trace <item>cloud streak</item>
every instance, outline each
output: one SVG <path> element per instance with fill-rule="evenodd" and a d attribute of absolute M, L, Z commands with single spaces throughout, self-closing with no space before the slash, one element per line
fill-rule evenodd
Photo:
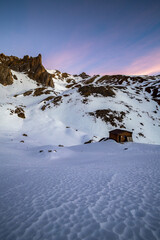
<path fill-rule="evenodd" d="M 78 47 L 72 46 L 74 47 L 67 47 L 62 51 L 58 53 L 52 54 L 44 61 L 44 65 L 48 68 L 54 69 L 53 68 L 59 69 L 65 71 L 71 70 L 72 72 L 79 69 L 83 67 L 83 63 L 82 65 L 83 60 L 87 61 L 86 60 L 87 57 L 90 52 L 91 46 L 92 48 L 92 43 L 88 42 Z"/>
<path fill-rule="evenodd" d="M 152 75 L 159 74 L 160 72 L 160 48 L 158 48 L 153 51 L 150 51 L 149 53 L 139 57 L 134 58 L 130 63 L 124 65 L 126 66 L 121 66 L 121 60 L 123 63 L 124 59 L 124 58 L 129 59 L 130 54 L 126 54 L 126 57 L 124 54 L 123 59 L 120 55 L 120 57 L 116 57 L 109 60 L 104 64 L 100 65 L 100 66 L 95 68 L 91 70 L 90 74 L 110 75 L 118 74 L 131 75 Z M 119 61 L 119 65 L 118 63 Z"/>
<path fill-rule="evenodd" d="M 121 70 L 121 73 L 131 75 L 148 75 L 160 73 L 160 48 L 157 49 L 149 53 L 148 54 L 148 55 L 143 56 L 137 59 L 129 66 L 128 66 Z"/>

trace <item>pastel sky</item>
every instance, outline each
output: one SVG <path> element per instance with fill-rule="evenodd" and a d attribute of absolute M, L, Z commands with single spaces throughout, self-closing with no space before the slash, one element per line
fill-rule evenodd
<path fill-rule="evenodd" d="M 160 73 L 160 0 L 64 0 L 13 0 L 1 1 L 0 8 L 1 12 L 0 17 L 0 52 L 9 55 L 14 55 L 20 57 L 25 55 L 36 56 L 41 52 L 44 66 L 49 69 L 57 69 L 63 72 L 78 74 L 84 71 L 89 74 L 134 74 L 139 75 L 148 74 L 152 75 Z"/>

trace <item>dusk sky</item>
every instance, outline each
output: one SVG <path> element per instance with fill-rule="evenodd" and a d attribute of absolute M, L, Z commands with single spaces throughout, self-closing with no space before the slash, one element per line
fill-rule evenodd
<path fill-rule="evenodd" d="M 143 74 L 160 74 L 160 0 L 64 0 L 45 0 L 7 1 L 1 1 L 0 8 L 0 52 L 9 55 L 14 55 L 20 57 L 25 55 L 36 56 L 41 53 L 44 66 L 48 69 L 57 69 L 63 72 L 78 74 L 84 71 L 89 74 L 134 74 L 138 75 Z"/>

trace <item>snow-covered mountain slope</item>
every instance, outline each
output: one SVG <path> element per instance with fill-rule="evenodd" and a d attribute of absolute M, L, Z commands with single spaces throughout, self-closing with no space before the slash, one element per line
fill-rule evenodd
<path fill-rule="evenodd" d="M 98 142 L 101 138 L 109 136 L 109 131 L 116 128 L 126 129 L 133 132 L 133 141 L 144 143 L 160 144 L 160 94 L 159 90 L 160 82 L 160 76 L 153 77 L 143 76 L 139 77 L 116 75 L 118 76 L 89 76 L 84 73 L 80 75 L 71 75 L 66 73 L 62 73 L 58 71 L 47 71 L 52 75 L 52 79 L 54 84 L 54 88 L 41 85 L 35 81 L 31 80 L 26 73 L 11 70 L 14 79 L 12 85 L 4 86 L 0 83 L 0 132 L 1 136 L 6 136 L 15 141 L 34 142 L 38 145 L 50 144 L 70 146 L 83 143 L 91 139 Z"/>
<path fill-rule="evenodd" d="M 0 239 L 5 240 L 45 240 L 122 240 L 160 240 L 160 210 L 159 205 L 160 193 L 159 189 L 160 183 L 160 177 L 159 173 L 160 165 L 160 146 L 131 143 L 119 144 L 111 140 L 104 142 L 68 147 L 63 148 L 51 145 L 47 146 L 36 146 L 32 144 L 21 144 L 4 139 L 0 144 Z"/>

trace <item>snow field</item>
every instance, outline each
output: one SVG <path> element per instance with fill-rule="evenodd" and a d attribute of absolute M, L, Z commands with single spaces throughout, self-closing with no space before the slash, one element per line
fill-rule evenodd
<path fill-rule="evenodd" d="M 64 148 L 53 146 L 37 146 L 13 143 L 3 139 L 0 146 L 0 160 L 1 164 L 0 173 L 0 206 L 1 210 L 0 215 L 0 239 L 7 240 L 11 239 L 18 240 L 38 239 L 57 240 L 81 240 L 98 240 L 115 239 L 120 240 L 124 239 L 137 240 L 158 240 L 160 237 L 160 209 L 159 205 L 160 193 L 160 178 L 159 174 L 160 164 L 160 147 L 155 145 L 148 145 L 131 143 L 125 144 L 118 144 L 113 141 L 109 141 L 98 143 Z M 47 151 L 52 149 L 52 153 Z"/>

